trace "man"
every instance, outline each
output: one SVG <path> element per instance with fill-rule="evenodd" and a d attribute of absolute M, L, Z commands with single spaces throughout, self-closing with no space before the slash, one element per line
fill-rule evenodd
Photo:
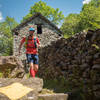
<path fill-rule="evenodd" d="M 29 27 L 29 36 L 28 37 L 24 37 L 21 41 L 20 45 L 19 46 L 19 54 L 20 56 L 20 51 L 23 44 L 25 41 L 26 49 L 26 54 L 27 60 L 29 64 L 30 68 L 30 75 L 34 78 L 36 73 L 38 70 L 39 66 L 38 65 L 39 61 L 38 54 L 38 48 L 40 44 L 39 39 L 36 37 L 35 39 L 34 35 L 35 29 L 31 27 L 30 29 Z"/>

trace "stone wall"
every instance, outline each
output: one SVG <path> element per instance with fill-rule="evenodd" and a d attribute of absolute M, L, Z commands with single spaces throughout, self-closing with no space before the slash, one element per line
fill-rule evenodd
<path fill-rule="evenodd" d="M 85 87 L 84 88 L 85 93 L 87 93 L 88 89 L 89 89 L 93 92 L 89 94 L 95 93 L 91 97 L 91 98 L 95 95 L 96 97 L 100 99 L 100 29 L 99 29 L 95 31 L 90 30 L 86 33 L 87 32 L 82 32 L 78 33 L 72 37 L 67 39 L 62 38 L 59 40 L 55 42 L 52 42 L 52 44 L 40 50 L 39 53 L 40 62 L 38 75 L 45 79 L 51 79 L 58 78 L 64 76 L 68 81 L 68 78 L 72 84 L 73 83 L 79 81 L 79 83 L 83 82 Z M 73 88 L 73 89 L 77 88 L 76 84 Z M 73 80 L 71 80 L 69 79 L 73 78 Z M 92 100 L 96 100 L 94 99 L 89 99 Z"/>
<path fill-rule="evenodd" d="M 13 47 L 13 55 L 17 55 L 18 53 L 18 47 L 20 42 L 23 36 L 24 37 L 28 35 L 28 32 L 30 25 L 33 25 L 36 31 L 35 32 L 35 37 L 36 35 L 39 39 L 41 44 L 41 47 L 44 47 L 51 44 L 52 41 L 55 41 L 61 38 L 62 37 L 57 34 L 61 34 L 56 30 L 55 29 L 55 28 L 50 25 L 46 22 L 38 17 L 37 17 L 34 19 L 30 22 L 29 22 L 24 26 L 19 29 L 21 30 L 17 30 L 19 34 L 20 35 L 14 35 L 14 39 L 13 44 L 14 42 Z M 37 34 L 37 25 L 35 24 L 42 24 L 42 34 Z M 26 59 L 25 54 L 25 48 L 23 47 L 21 51 L 22 54 L 19 58 L 23 60 L 24 59 Z"/>

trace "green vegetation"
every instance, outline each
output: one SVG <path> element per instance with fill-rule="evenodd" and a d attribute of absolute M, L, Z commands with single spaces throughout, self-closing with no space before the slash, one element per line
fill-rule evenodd
<path fill-rule="evenodd" d="M 0 78 L 2 78 L 6 77 L 10 78 L 11 69 L 9 68 L 5 69 L 4 70 L 0 72 Z"/>
<path fill-rule="evenodd" d="M 61 29 L 64 34 L 64 38 L 68 38 L 76 33 L 77 33 L 84 30 L 87 31 L 89 29 L 96 30 L 94 29 L 100 28 L 100 0 L 90 0 L 92 1 L 88 4 L 84 4 L 80 13 L 78 14 L 70 14 L 64 19 L 64 15 L 61 13 L 63 12 L 58 10 L 60 9 L 55 9 L 49 6 L 44 2 L 40 0 L 41 1 L 37 2 L 32 6 L 31 7 L 28 14 L 25 17 L 24 16 L 22 21 L 24 21 L 30 17 L 34 14 L 38 12 L 39 12 L 44 16 L 50 20 L 52 22 L 57 25 L 58 24 L 64 20 L 63 24 L 62 23 Z M 13 49 L 12 51 L 13 43 L 13 35 L 11 31 L 11 29 L 12 29 L 18 25 L 18 23 L 13 19 L 15 18 L 11 18 L 7 16 L 4 22 L 0 22 L 0 44 L 2 44 L 0 48 L 0 55 L 9 56 L 7 55 L 12 55 Z"/>
<path fill-rule="evenodd" d="M 69 83 L 65 78 L 66 77 L 61 77 L 57 79 L 52 79 L 51 80 L 49 79 L 50 80 L 46 79 L 43 80 L 44 84 L 44 87 L 42 88 L 46 88 L 52 90 L 57 93 L 59 93 L 63 92 L 61 93 L 65 92 L 63 93 L 70 92 L 71 88 L 70 84 Z"/>
<path fill-rule="evenodd" d="M 38 100 L 45 100 L 42 98 L 38 98 Z"/>
<path fill-rule="evenodd" d="M 61 27 L 61 31 L 62 30 L 64 34 L 69 35 L 66 37 L 68 37 L 74 34 L 84 30 L 87 31 L 89 29 L 96 30 L 94 29 L 100 28 L 100 0 L 90 0 L 92 1 L 88 4 L 84 4 L 80 13 L 81 14 L 70 14 L 65 18 L 64 22 Z"/>
<path fill-rule="evenodd" d="M 43 88 L 45 89 L 41 89 L 43 90 L 39 93 L 42 94 L 54 94 L 54 91 L 49 89 Z"/>
<path fill-rule="evenodd" d="M 28 14 L 24 17 L 22 21 L 24 21 L 36 13 L 39 12 L 44 16 L 49 19 L 49 20 L 55 24 L 59 24 L 64 18 L 64 14 L 63 16 L 62 11 L 59 11 L 59 8 L 55 9 L 49 6 L 44 2 L 40 0 L 40 1 L 34 4 L 30 9 L 29 14 Z"/>
<path fill-rule="evenodd" d="M 68 17 L 65 18 L 64 22 L 61 27 L 61 29 L 66 36 L 68 37 L 76 33 L 78 29 L 78 25 L 80 17 L 78 14 L 69 14 Z"/>
<path fill-rule="evenodd" d="M 3 76 L 3 73 L 1 71 L 0 73 L 0 78 L 4 77 Z"/>
<path fill-rule="evenodd" d="M 69 14 L 65 19 L 64 16 L 61 11 L 59 13 L 59 8 L 55 9 L 49 6 L 44 2 L 40 0 L 40 1 L 34 4 L 30 9 L 29 14 L 28 13 L 25 17 L 24 16 L 22 21 L 24 21 L 30 17 L 37 12 L 39 12 L 44 16 L 50 20 L 52 22 L 57 25 L 58 24 L 63 20 L 64 18 L 64 21 L 64 22 L 61 27 L 62 32 L 63 31 L 65 39 L 66 38 L 68 38 L 76 33 L 77 33 L 84 30 L 86 31 L 89 29 L 96 30 L 94 29 L 100 28 L 100 0 L 90 0 L 92 1 L 88 4 L 83 5 L 81 12 L 78 14 Z M 73 93 L 71 97 L 71 100 L 95 100 L 95 97 L 93 89 L 94 82 L 96 75 L 100 76 L 100 73 L 98 71 L 92 70 L 88 72 L 88 73 L 90 80 L 88 80 L 86 81 L 83 77 L 82 79 L 81 73 L 82 73 L 79 67 L 78 66 L 73 68 L 73 74 L 67 78 L 63 77 L 59 77 L 58 79 L 44 79 L 44 90 L 40 93 L 54 93 L 54 92 L 58 93 L 62 92 L 66 93 L 69 92 Z M 7 16 L 4 22 L 0 22 L 0 55 L 6 56 L 11 55 L 12 55 L 13 51 L 12 49 L 13 45 L 13 35 L 11 31 L 12 29 L 18 25 L 18 24 L 14 19 Z M 8 69 L 3 73 L 0 72 L 0 78 L 5 77 L 10 77 L 9 75 L 11 71 L 12 70 Z M 100 51 L 99 45 L 95 44 L 90 45 L 94 47 L 99 51 Z M 31 77 L 30 76 L 29 73 L 26 74 L 27 78 Z M 80 54 L 84 52 L 81 49 L 79 52 Z M 47 75 L 48 73 L 48 68 L 46 71 Z M 97 74 L 98 72 L 99 74 Z"/>
<path fill-rule="evenodd" d="M 11 18 L 7 16 L 4 22 L 0 22 L 0 55 L 6 56 L 11 55 L 12 55 L 13 49 L 12 51 L 13 43 L 13 35 L 11 31 L 14 27 L 17 27 L 15 26 L 19 24 L 13 19 L 15 18 Z"/>
<path fill-rule="evenodd" d="M 97 45 L 96 44 L 92 44 L 92 46 L 96 48 L 98 50 L 100 50 L 100 47 Z"/>
<path fill-rule="evenodd" d="M 72 95 L 70 97 L 69 95 L 69 100 L 99 100 L 95 97 L 95 93 L 94 92 L 96 91 L 93 91 L 94 81 L 95 83 L 95 77 L 98 77 L 96 76 L 99 71 L 97 72 L 96 70 L 92 70 L 88 72 L 90 73 L 88 74 L 90 78 L 91 79 L 85 80 L 82 76 L 82 72 L 78 66 L 76 67 L 74 67 L 72 73 L 68 78 L 61 76 L 55 79 L 50 79 L 52 80 L 48 79 L 44 79 L 44 88 L 46 88 L 52 90 L 57 93 L 62 93 L 60 92 L 64 93 L 68 93 Z"/>

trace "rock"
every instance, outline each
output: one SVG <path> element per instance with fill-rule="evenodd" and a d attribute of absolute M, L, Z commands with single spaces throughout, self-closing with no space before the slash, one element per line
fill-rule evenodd
<path fill-rule="evenodd" d="M 39 78 L 30 78 L 26 79 L 16 78 L 0 78 L 0 84 L 3 86 L 0 86 L 1 87 L 7 86 L 15 82 L 18 82 L 22 84 L 31 88 L 36 89 L 37 92 L 41 91 L 43 86 L 43 80 Z"/>
<path fill-rule="evenodd" d="M 92 66 L 92 69 L 100 70 L 100 64 L 96 64 Z"/>
<path fill-rule="evenodd" d="M 94 30 L 93 32 L 93 30 L 88 30 L 86 37 L 87 38 L 85 39 L 90 41 L 93 35 Z"/>
<path fill-rule="evenodd" d="M 16 77 L 20 78 L 24 77 L 25 71 L 24 70 L 24 66 L 21 60 L 20 61 L 17 57 L 13 56 L 0 56 L 0 72 L 4 73 L 3 74 L 3 77 L 8 77 L 12 78 Z M 9 77 L 8 75 L 9 73 Z M 9 72 L 8 73 L 8 71 L 9 71 Z"/>
<path fill-rule="evenodd" d="M 82 63 L 84 64 L 80 65 L 80 69 L 83 71 L 84 71 L 90 66 L 86 63 Z"/>
<path fill-rule="evenodd" d="M 94 93 L 96 97 L 96 100 L 100 100 L 100 92 L 96 91 Z"/>
<path fill-rule="evenodd" d="M 94 85 L 93 88 L 94 91 L 96 91 L 100 90 L 100 84 L 96 85 Z"/>
<path fill-rule="evenodd" d="M 94 33 L 94 35 L 93 35 L 91 40 L 93 41 L 91 42 L 99 42 L 100 40 L 100 30 L 96 30 Z"/>
<path fill-rule="evenodd" d="M 100 64 L 100 59 L 97 59 L 93 61 L 93 64 Z"/>
<path fill-rule="evenodd" d="M 12 78 L 4 78 L 6 79 L 3 78 L 1 79 L 0 80 L 0 88 L 3 87 L 8 86 L 12 84 L 17 82 L 18 83 L 22 84 L 22 85 L 27 87 L 33 89 L 33 90 L 21 98 L 17 100 L 37 100 L 38 98 L 38 96 L 37 96 L 40 91 L 42 91 L 43 85 L 43 80 L 39 78 L 36 78 L 32 79 L 34 78 L 24 79 L 14 78 L 16 79 Z M 9 98 L 3 94 L 0 93 L 0 100 L 9 100 L 11 99 L 7 99 Z"/>
<path fill-rule="evenodd" d="M 58 93 L 56 94 L 40 94 L 38 95 L 39 99 L 40 100 L 68 100 L 68 94 Z"/>
<path fill-rule="evenodd" d="M 0 100 L 10 100 L 8 97 L 3 94 L 0 93 Z"/>
<path fill-rule="evenodd" d="M 21 61 L 21 59 L 20 61 L 17 57 L 13 56 L 0 56 L 0 66 L 3 66 L 8 67 L 10 65 L 12 66 L 10 67 L 19 66 L 17 67 L 22 67 L 23 68 L 24 67 Z M 4 66 L 7 65 L 8 65 L 8 66 Z"/>
<path fill-rule="evenodd" d="M 100 53 L 96 53 L 95 55 L 94 53 L 94 59 L 96 59 L 100 58 Z"/>
<path fill-rule="evenodd" d="M 9 64 L 9 63 L 13 65 L 16 65 L 15 58 L 12 56 L 0 56 L 0 65 L 5 64 Z"/>

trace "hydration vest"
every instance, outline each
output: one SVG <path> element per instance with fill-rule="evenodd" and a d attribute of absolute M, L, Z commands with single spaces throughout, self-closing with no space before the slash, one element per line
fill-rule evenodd
<path fill-rule="evenodd" d="M 31 47 L 28 46 L 28 43 L 29 37 L 30 36 L 26 37 L 25 42 L 25 48 L 28 48 L 26 47 L 31 48 L 37 48 L 37 41 L 35 36 L 33 39 L 34 45 Z"/>

